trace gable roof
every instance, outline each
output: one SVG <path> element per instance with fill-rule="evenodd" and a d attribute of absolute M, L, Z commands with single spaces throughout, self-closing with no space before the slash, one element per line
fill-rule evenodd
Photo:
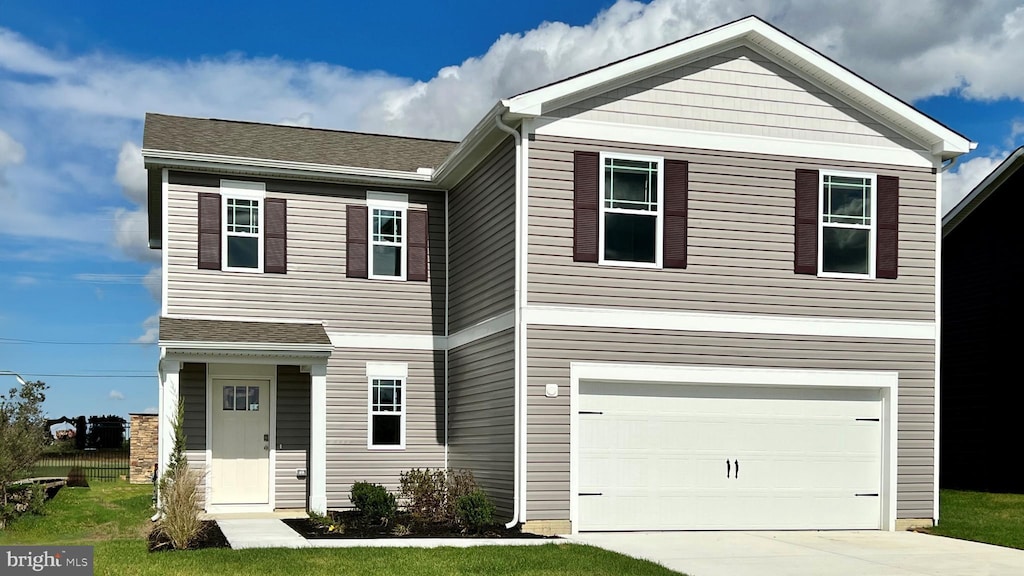
<path fill-rule="evenodd" d="M 143 146 L 147 160 L 173 155 L 160 153 L 174 152 L 200 159 L 218 160 L 237 159 L 254 159 L 305 166 L 311 165 L 352 167 L 388 171 L 416 173 L 419 168 L 436 168 L 456 146 L 457 142 L 280 125 L 215 119 L 206 119 L 146 113 Z"/>
<path fill-rule="evenodd" d="M 747 46 L 784 65 L 917 141 L 928 146 L 931 152 L 947 159 L 970 151 L 975 146 L 970 140 L 756 16 L 750 16 L 721 26 L 520 94 L 501 102 L 512 115 L 535 116 L 636 81 L 739 46 Z"/>
<path fill-rule="evenodd" d="M 1014 175 L 1017 171 L 1024 167 L 1024 146 L 1020 146 L 987 176 L 952 209 L 942 218 L 942 230 L 943 238 L 947 235 L 969 216 L 972 212 Z"/>

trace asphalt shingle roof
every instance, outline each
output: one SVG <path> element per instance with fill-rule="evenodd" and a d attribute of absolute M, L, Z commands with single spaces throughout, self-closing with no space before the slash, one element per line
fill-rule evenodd
<path fill-rule="evenodd" d="M 227 156 L 414 172 L 418 168 L 436 168 L 458 144 L 457 142 L 269 124 L 215 119 L 205 119 L 147 113 L 142 146 L 148 149 L 211 154 Z"/>
<path fill-rule="evenodd" d="M 305 344 L 330 346 L 330 340 L 321 324 L 256 322 L 186 319 L 161 317 L 159 328 L 161 342 L 203 342 L 285 344 Z"/>

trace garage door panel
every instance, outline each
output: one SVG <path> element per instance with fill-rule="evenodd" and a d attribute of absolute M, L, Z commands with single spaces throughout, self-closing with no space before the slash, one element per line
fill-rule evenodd
<path fill-rule="evenodd" d="M 582 530 L 849 528 L 878 528 L 880 520 L 881 450 L 881 394 L 875 389 L 764 388 L 663 384 L 583 382 L 579 398 L 579 521 Z"/>

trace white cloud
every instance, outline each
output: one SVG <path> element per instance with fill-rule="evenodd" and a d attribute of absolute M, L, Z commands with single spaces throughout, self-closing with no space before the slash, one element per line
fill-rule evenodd
<path fill-rule="evenodd" d="M 125 195 L 136 204 L 145 207 L 147 202 L 147 177 L 140 148 L 131 142 L 124 142 L 121 147 L 115 171 L 115 180 L 122 188 Z"/>
<path fill-rule="evenodd" d="M 1008 156 L 1008 152 L 999 152 L 992 156 L 972 158 L 960 164 L 952 170 L 943 174 L 942 183 L 942 208 L 943 214 L 948 212 L 1003 161 Z"/>
<path fill-rule="evenodd" d="M 1010 137 L 1011 141 L 1015 142 L 1019 136 L 1024 135 L 1024 120 L 1014 120 L 1011 127 L 1011 132 Z"/>
<path fill-rule="evenodd" d="M 3 130 L 0 128 L 0 167 L 6 165 L 19 164 L 25 160 L 25 147 L 17 141 Z"/>
<path fill-rule="evenodd" d="M 148 218 L 146 212 L 140 209 L 132 210 L 119 208 L 114 211 L 113 219 L 114 231 L 114 243 L 123 253 L 137 260 L 148 262 L 159 262 L 161 258 L 160 252 L 149 248 L 148 243 Z"/>
<path fill-rule="evenodd" d="M 162 288 L 162 266 L 157 266 L 150 269 L 150 270 L 145 276 L 142 281 L 145 287 L 157 302 L 161 302 Z"/>
<path fill-rule="evenodd" d="M 27 275 L 19 275 L 14 278 L 14 285 L 21 287 L 25 287 L 37 285 L 39 281 L 36 277 Z"/>
<path fill-rule="evenodd" d="M 143 334 L 134 340 L 135 343 L 144 344 L 149 344 L 156 343 L 159 338 L 159 315 L 154 314 L 146 318 L 146 319 L 142 324 Z"/>
<path fill-rule="evenodd" d="M 142 412 L 142 413 L 149 414 L 157 414 L 158 412 L 158 407 L 154 406 L 147 406 Z"/>
<path fill-rule="evenodd" d="M 114 400 L 118 401 L 126 399 L 123 393 L 117 390 L 110 390 L 108 397 L 110 400 Z"/>

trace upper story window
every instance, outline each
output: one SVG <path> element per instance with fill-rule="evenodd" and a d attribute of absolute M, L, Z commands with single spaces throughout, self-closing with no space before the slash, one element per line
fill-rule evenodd
<path fill-rule="evenodd" d="M 225 198 L 227 219 L 225 236 L 227 244 L 227 268 L 251 268 L 255 269 L 259 267 L 259 242 L 260 236 L 259 213 L 260 200 L 232 198 Z"/>
<path fill-rule="evenodd" d="M 625 155 L 601 154 L 603 176 L 600 180 L 600 263 L 650 267 L 661 267 L 663 223 L 663 158 Z"/>
<path fill-rule="evenodd" d="M 797 168 L 794 174 L 794 273 L 830 278 L 865 279 L 898 279 L 899 263 L 900 181 L 898 176 L 882 174 Z"/>
<path fill-rule="evenodd" d="M 875 175 L 865 174 L 821 171 L 820 176 L 820 191 L 819 274 L 824 276 L 857 277 L 873 277 L 876 233 L 875 205 Z"/>
<path fill-rule="evenodd" d="M 428 243 L 429 221 L 426 206 L 410 206 L 408 194 L 367 191 L 365 203 L 350 203 L 346 209 L 346 277 L 377 280 L 406 281 L 427 281 L 429 265 Z"/>
<path fill-rule="evenodd" d="M 371 277 L 401 278 L 403 274 L 403 224 L 404 210 L 373 208 L 370 215 L 372 223 L 372 250 L 370 255 L 372 262 Z"/>

